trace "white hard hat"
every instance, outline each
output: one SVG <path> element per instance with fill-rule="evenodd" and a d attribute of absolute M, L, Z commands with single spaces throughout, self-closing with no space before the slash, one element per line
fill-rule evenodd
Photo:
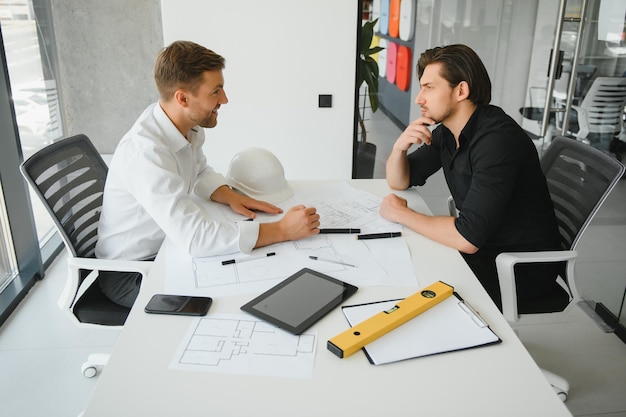
<path fill-rule="evenodd" d="M 226 179 L 227 184 L 238 191 L 250 197 L 272 203 L 278 203 L 292 196 L 293 192 L 285 178 L 283 166 L 275 155 L 268 150 L 262 148 L 250 147 L 236 154 L 231 161 L 229 167 Z"/>

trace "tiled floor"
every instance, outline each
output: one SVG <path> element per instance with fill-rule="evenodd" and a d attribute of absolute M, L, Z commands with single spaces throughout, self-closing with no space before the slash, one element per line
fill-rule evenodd
<path fill-rule="evenodd" d="M 73 417 L 79 415 L 97 383 L 97 379 L 85 379 L 80 372 L 81 365 L 90 353 L 111 351 L 118 334 L 118 330 L 86 329 L 75 327 L 56 305 L 66 274 L 65 255 L 61 255 L 49 269 L 46 278 L 34 287 L 21 305 L 0 329 L 0 415 L 14 417 Z M 570 396 L 566 404 L 575 416 L 626 417 L 626 346 L 613 333 L 604 333 L 580 308 L 574 308 L 566 317 L 560 320 L 519 327 L 519 335 L 539 365 L 567 378 L 571 384 Z M 582 291 L 607 300 L 607 305 L 619 304 L 626 279 L 624 254 L 626 246 L 626 180 L 623 180 L 602 209 L 580 245 L 581 258 L 577 270 Z M 377 161 L 375 172 L 377 178 L 384 178 L 384 161 L 399 131 L 389 123 L 380 111 L 370 119 L 371 130 L 367 138 L 377 144 Z M 445 214 L 447 210 L 446 199 L 448 195 L 442 176 L 437 175 L 419 190 L 435 214 Z"/>
<path fill-rule="evenodd" d="M 97 378 L 87 379 L 81 375 L 81 366 L 90 353 L 111 351 L 120 330 L 98 329 L 86 329 L 75 326 L 56 304 L 64 285 L 66 274 L 66 255 L 62 254 L 48 269 L 45 279 L 36 284 L 24 300 L 0 329 L 0 415 L 10 417 L 77 417 L 85 406 L 97 382 Z"/>

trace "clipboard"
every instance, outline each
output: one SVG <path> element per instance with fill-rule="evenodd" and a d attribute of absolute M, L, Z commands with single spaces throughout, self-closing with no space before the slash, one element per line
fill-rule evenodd
<path fill-rule="evenodd" d="M 362 349 L 371 364 L 378 365 L 438 354 L 497 344 L 501 342 L 500 338 L 493 332 L 489 326 L 458 293 L 454 292 L 451 296 L 399 327 L 368 344 Z M 396 299 L 356 305 L 343 306 L 342 310 L 350 326 L 357 324 L 377 313 L 393 307 L 399 300 Z"/>

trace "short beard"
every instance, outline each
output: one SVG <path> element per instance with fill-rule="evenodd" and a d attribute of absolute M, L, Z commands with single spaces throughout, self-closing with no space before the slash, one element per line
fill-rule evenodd
<path fill-rule="evenodd" d="M 215 117 L 210 117 L 200 120 L 193 120 L 195 124 L 203 128 L 212 128 L 216 126 L 217 124 L 217 118 Z"/>

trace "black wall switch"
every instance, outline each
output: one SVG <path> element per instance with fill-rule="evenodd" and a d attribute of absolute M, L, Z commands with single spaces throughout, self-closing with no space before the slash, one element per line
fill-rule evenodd
<path fill-rule="evenodd" d="M 321 108 L 328 108 L 332 107 L 332 95 L 328 94 L 320 94 L 319 97 L 319 103 L 318 107 Z"/>

